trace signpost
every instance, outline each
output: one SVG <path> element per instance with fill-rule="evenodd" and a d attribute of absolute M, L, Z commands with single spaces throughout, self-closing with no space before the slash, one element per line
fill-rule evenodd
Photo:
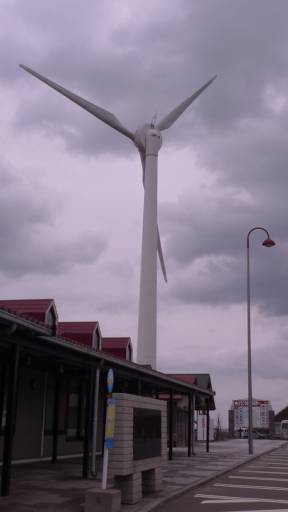
<path fill-rule="evenodd" d="M 107 401 L 106 420 L 105 429 L 105 438 L 104 451 L 103 462 L 102 485 L 102 489 L 106 489 L 107 487 L 108 461 L 109 449 L 113 448 L 114 440 L 115 418 L 116 410 L 116 401 L 112 397 L 113 388 L 114 384 L 114 371 L 110 368 L 107 375 L 107 392 L 108 396 Z"/>

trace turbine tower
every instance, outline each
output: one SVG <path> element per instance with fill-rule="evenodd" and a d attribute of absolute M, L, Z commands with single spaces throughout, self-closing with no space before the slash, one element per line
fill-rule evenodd
<path fill-rule="evenodd" d="M 144 202 L 140 284 L 138 323 L 138 336 L 137 359 L 139 364 L 146 365 L 156 368 L 157 305 L 157 251 L 163 275 L 167 283 L 167 277 L 157 220 L 157 193 L 158 153 L 162 144 L 161 132 L 171 127 L 174 123 L 198 96 L 215 80 L 215 76 L 207 82 L 191 96 L 186 99 L 155 125 L 154 122 L 140 126 L 134 133 L 127 129 L 117 118 L 114 114 L 86 100 L 36 72 L 23 65 L 19 66 L 26 71 L 54 89 L 90 113 L 134 142 L 140 154 L 143 171 Z"/>

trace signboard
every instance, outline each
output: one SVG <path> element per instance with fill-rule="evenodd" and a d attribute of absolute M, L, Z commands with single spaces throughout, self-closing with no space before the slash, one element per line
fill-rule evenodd
<path fill-rule="evenodd" d="M 240 400 L 233 400 L 233 404 L 232 407 L 235 408 L 244 407 L 248 407 L 248 399 L 244 399 Z M 253 407 L 258 406 L 269 405 L 269 401 L 267 400 L 261 400 L 253 399 L 252 404 Z"/>
<path fill-rule="evenodd" d="M 114 374 L 113 369 L 110 368 L 108 371 L 107 378 L 107 391 L 110 395 L 113 391 L 114 383 Z"/>
<path fill-rule="evenodd" d="M 108 398 L 107 403 L 106 421 L 105 432 L 105 444 L 106 448 L 110 449 L 113 447 L 114 441 L 115 420 L 116 410 L 116 403 L 115 399 L 111 398 Z"/>
<path fill-rule="evenodd" d="M 161 411 L 142 408 L 133 408 L 133 459 L 137 460 L 154 457 L 161 456 Z"/>

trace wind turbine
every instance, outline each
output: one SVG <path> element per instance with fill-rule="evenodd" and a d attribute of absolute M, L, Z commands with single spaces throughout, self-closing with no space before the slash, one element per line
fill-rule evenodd
<path fill-rule="evenodd" d="M 157 250 L 159 257 L 160 263 L 165 281 L 168 282 L 157 221 L 157 191 L 158 153 L 162 144 L 161 132 L 171 127 L 174 123 L 199 95 L 215 80 L 216 75 L 193 94 L 181 103 L 155 125 L 154 122 L 142 125 L 133 133 L 125 127 L 122 124 L 114 114 L 86 100 L 36 72 L 21 64 L 20 67 L 51 87 L 93 115 L 131 140 L 136 146 L 140 154 L 143 171 L 144 201 L 141 264 L 138 324 L 138 342 L 137 359 L 139 364 L 146 365 L 156 368 L 156 344 L 157 322 Z"/>

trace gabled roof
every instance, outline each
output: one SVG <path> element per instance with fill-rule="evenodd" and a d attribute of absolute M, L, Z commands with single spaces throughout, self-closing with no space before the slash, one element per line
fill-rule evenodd
<path fill-rule="evenodd" d="M 93 334 L 93 333 L 98 325 L 98 321 L 93 321 L 65 322 L 61 321 L 60 323 L 59 321 L 59 334 L 63 332 L 80 333 Z"/>
<path fill-rule="evenodd" d="M 182 373 L 180 374 L 167 374 L 171 377 L 187 384 L 194 385 L 198 386 L 198 387 L 208 391 L 212 391 L 212 385 L 211 381 L 210 374 L 189 373 Z M 213 398 L 212 403 L 212 409 L 215 409 L 215 403 Z"/>
<path fill-rule="evenodd" d="M 58 358 L 60 354 L 63 360 L 76 363 L 82 365 L 87 363 L 96 367 L 101 363 L 106 369 L 111 367 L 117 371 L 118 369 L 135 379 L 139 378 L 156 385 L 160 385 L 162 389 L 172 388 L 175 394 L 182 393 L 196 393 L 204 396 L 209 399 L 210 409 L 215 410 L 214 397 L 214 392 L 204 390 L 195 385 L 190 384 L 178 381 L 168 375 L 158 371 L 143 367 L 141 365 L 106 354 L 76 342 L 51 333 L 51 329 L 38 322 L 29 320 L 24 316 L 0 307 L 0 324 L 13 325 L 20 330 L 25 329 L 26 334 L 24 343 L 27 350 L 30 348 L 40 356 L 47 358 L 47 354 Z M 21 337 L 13 338 L 13 333 L 9 336 L 0 336 L 0 348 L 6 350 L 11 344 L 15 342 L 21 346 L 23 341 Z"/>
<path fill-rule="evenodd" d="M 52 310 L 55 317 L 55 321 L 57 324 L 58 317 L 55 303 L 53 299 L 18 299 L 14 300 L 0 300 L 0 308 L 17 314 L 36 321 L 45 324 L 49 323 L 48 316 L 49 312 Z"/>
<path fill-rule="evenodd" d="M 170 373 L 169 375 L 173 376 L 176 380 L 177 378 L 185 382 L 189 382 L 182 379 L 186 378 L 195 378 L 196 380 L 197 386 L 201 387 L 200 388 L 212 390 L 212 386 L 211 379 L 209 373 Z"/>
<path fill-rule="evenodd" d="M 170 376 L 179 380 L 183 382 L 185 382 L 189 384 L 198 384 L 198 382 L 196 376 L 193 374 L 169 374 Z"/>
<path fill-rule="evenodd" d="M 61 337 L 67 338 L 82 344 L 89 347 L 94 347 L 95 343 L 95 334 L 97 327 L 101 336 L 99 325 L 98 321 L 81 321 L 79 322 L 59 322 L 58 327 L 58 333 Z"/>
<path fill-rule="evenodd" d="M 115 356 L 123 359 L 127 359 L 132 358 L 132 345 L 130 337 L 102 337 L 102 350 L 104 353 L 111 354 Z M 130 347 L 130 352 L 129 354 L 128 347 Z"/>
<path fill-rule="evenodd" d="M 103 337 L 102 340 L 102 348 L 104 351 L 104 348 L 111 349 L 115 348 L 122 349 L 126 349 L 129 344 L 131 344 L 131 338 L 129 337 Z"/>

